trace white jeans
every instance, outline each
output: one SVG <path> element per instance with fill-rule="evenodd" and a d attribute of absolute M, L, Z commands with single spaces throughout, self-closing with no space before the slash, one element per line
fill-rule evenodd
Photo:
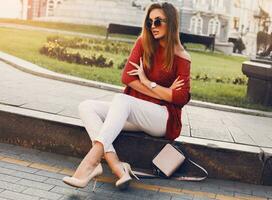
<path fill-rule="evenodd" d="M 143 131 L 148 134 L 155 137 L 161 137 L 165 135 L 166 131 L 166 127 L 168 116 L 168 112 L 166 107 L 150 102 L 143 100 L 121 93 L 116 93 L 112 101 L 113 102 L 106 102 L 94 100 L 85 100 L 79 104 L 79 115 L 82 120 L 85 127 L 92 141 L 98 141 L 102 143 L 104 147 L 104 152 L 116 152 L 112 144 L 121 131 L 123 129 L 129 131 Z"/>

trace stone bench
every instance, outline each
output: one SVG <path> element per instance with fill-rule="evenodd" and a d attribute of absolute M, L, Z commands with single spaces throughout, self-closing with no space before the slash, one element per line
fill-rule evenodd
<path fill-rule="evenodd" d="M 91 144 L 88 134 L 79 119 L 52 114 L 10 106 L 0 104 L 0 142 L 24 146 L 25 147 L 72 156 L 83 157 L 89 151 Z M 257 184 L 272 185 L 272 150 L 270 149 L 256 147 L 216 141 L 181 136 L 180 139 L 175 141 L 176 145 L 183 149 L 186 154 L 194 161 L 206 168 L 209 173 L 209 177 L 213 178 L 233 180 Z M 127 132 L 123 131 L 114 142 L 115 147 L 120 159 L 130 163 L 135 168 L 139 168 L 147 170 L 151 170 L 151 161 L 154 156 L 168 141 L 162 138 L 155 138 L 139 132 Z M 185 172 L 190 175 L 198 173 L 195 168 L 187 163 L 178 171 L 181 173 Z"/>
<path fill-rule="evenodd" d="M 242 64 L 242 72 L 248 77 L 247 96 L 249 100 L 255 103 L 259 103 L 265 106 L 272 106 L 272 61 L 265 60 L 263 61 L 259 59 L 256 59 L 251 61 L 247 61 Z"/>

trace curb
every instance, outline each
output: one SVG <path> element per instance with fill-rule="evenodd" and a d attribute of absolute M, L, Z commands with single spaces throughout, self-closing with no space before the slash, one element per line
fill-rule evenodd
<path fill-rule="evenodd" d="M 57 73 L 46 69 L 36 65 L 32 63 L 11 55 L 5 53 L 0 51 L 0 60 L 24 72 L 32 74 L 38 76 L 55 80 L 76 84 L 84 86 L 93 87 L 119 93 L 123 93 L 124 87 L 100 82 L 96 81 L 87 80 L 85 79 L 63 74 Z M 212 109 L 223 111 L 238 113 L 251 115 L 256 116 L 267 117 L 272 118 L 272 112 L 268 112 L 250 109 L 241 108 L 230 106 L 217 104 L 206 102 L 195 100 L 191 100 L 187 105 Z"/>
<path fill-rule="evenodd" d="M 82 157 L 89 151 L 91 143 L 88 135 L 81 121 L 78 119 L 16 107 L 0 104 L 0 115 L 1 133 L 0 142 L 23 146 L 29 148 L 31 148 L 72 156 Z M 272 171 L 271 173 L 272 150 L 267 148 L 222 142 L 197 138 L 193 138 L 182 136 L 175 141 L 176 145 L 183 149 L 186 155 L 188 154 L 192 160 L 204 167 L 209 173 L 209 177 L 213 178 L 239 181 L 256 184 L 272 185 Z M 121 160 L 125 160 L 130 163 L 134 167 L 149 170 L 152 168 L 150 161 L 163 146 L 170 141 L 160 138 L 154 138 L 140 132 L 132 132 L 122 131 L 114 142 L 115 148 Z M 178 171 L 180 174 L 185 172 L 190 176 L 197 174 L 197 169 L 192 166 L 186 161 L 184 168 Z"/>

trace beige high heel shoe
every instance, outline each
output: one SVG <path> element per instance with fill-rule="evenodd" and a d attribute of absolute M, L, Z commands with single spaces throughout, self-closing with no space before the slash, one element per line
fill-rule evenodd
<path fill-rule="evenodd" d="M 96 167 L 91 173 L 92 174 L 88 175 L 85 179 L 80 179 L 73 177 L 69 177 L 67 176 L 62 179 L 64 183 L 65 183 L 71 186 L 76 187 L 82 188 L 86 187 L 90 180 L 91 181 L 93 178 L 94 180 L 93 192 L 94 192 L 96 185 L 97 179 L 95 179 L 95 178 L 103 173 L 103 169 L 101 164 L 99 163 Z"/>
<path fill-rule="evenodd" d="M 125 173 L 119 180 L 117 180 L 116 184 L 115 184 L 118 189 L 123 190 L 128 188 L 129 184 L 132 179 L 130 175 L 133 175 L 138 181 L 139 179 L 133 172 L 130 165 L 128 163 L 122 162 L 121 165 Z"/>

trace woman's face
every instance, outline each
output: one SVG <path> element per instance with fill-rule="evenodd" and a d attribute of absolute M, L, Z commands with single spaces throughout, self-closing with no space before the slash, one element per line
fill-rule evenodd
<path fill-rule="evenodd" d="M 149 20 L 150 26 L 152 21 L 152 27 L 151 25 L 150 31 L 152 32 L 153 36 L 155 39 L 159 39 L 163 38 L 166 34 L 167 29 L 166 18 L 166 17 L 162 9 L 154 9 L 150 12 L 149 16 Z"/>

